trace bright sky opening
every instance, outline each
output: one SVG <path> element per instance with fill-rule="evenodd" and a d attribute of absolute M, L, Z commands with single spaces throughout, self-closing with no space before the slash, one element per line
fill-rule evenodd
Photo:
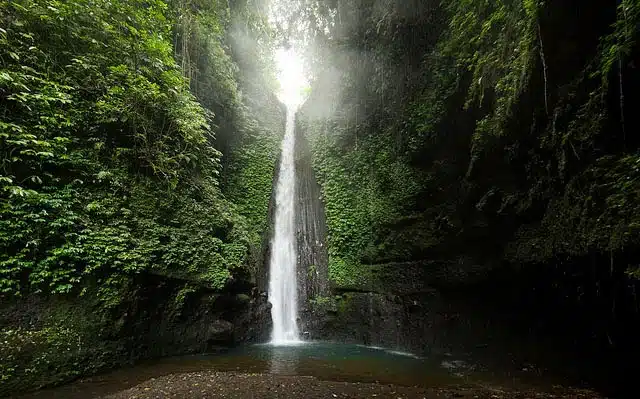
<path fill-rule="evenodd" d="M 279 99 L 285 104 L 290 107 L 296 108 L 301 104 L 304 99 L 304 90 L 308 85 L 304 72 L 302 60 L 295 52 L 293 48 L 285 49 L 277 49 L 276 55 L 276 59 L 278 70 L 278 79 L 280 86 L 280 90 L 278 94 Z"/>

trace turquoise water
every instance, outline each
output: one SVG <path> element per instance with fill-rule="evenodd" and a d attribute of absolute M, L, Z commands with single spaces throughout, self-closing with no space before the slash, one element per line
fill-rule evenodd
<path fill-rule="evenodd" d="M 446 386 L 470 383 L 487 383 L 495 385 L 523 385 L 523 380 L 512 375 L 491 373 L 469 360 L 446 355 L 425 357 L 381 348 L 325 342 L 309 342 L 292 346 L 274 346 L 267 344 L 252 345 L 226 350 L 221 353 L 174 357 L 145 362 L 109 373 L 89 378 L 58 388 L 40 391 L 24 396 L 24 398 L 95 398 L 129 388 L 150 379 L 173 373 L 195 372 L 206 370 L 312 376 L 325 380 L 353 382 L 373 382 L 402 385 L 413 385 L 425 387 Z"/>

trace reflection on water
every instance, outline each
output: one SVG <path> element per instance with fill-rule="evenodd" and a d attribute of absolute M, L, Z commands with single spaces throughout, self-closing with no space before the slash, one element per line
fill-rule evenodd
<path fill-rule="evenodd" d="M 268 352 L 270 354 L 269 367 L 269 372 L 273 374 L 295 375 L 298 361 L 298 357 L 296 354 L 295 347 L 279 346 L 272 346 Z"/>
<path fill-rule="evenodd" d="M 257 345 L 244 350 L 253 358 L 257 360 L 267 357 L 269 365 L 268 372 L 275 374 L 292 375 L 307 375 L 329 380 L 372 382 L 380 382 L 411 385 L 423 385 L 427 376 L 442 378 L 448 378 L 452 376 L 445 369 L 416 355 L 388 350 L 382 348 L 319 342 L 310 342 L 302 345 L 286 346 Z"/>
<path fill-rule="evenodd" d="M 437 378 L 439 383 L 452 382 L 452 374 L 435 362 L 412 354 L 388 350 L 383 348 L 320 342 L 311 342 L 300 345 L 286 346 L 257 345 L 247 348 L 242 351 L 257 363 L 265 359 L 269 365 L 268 370 L 258 370 L 275 374 L 292 375 L 307 375 L 329 380 L 372 382 L 380 382 L 410 385 L 422 385 L 429 381 Z"/>
<path fill-rule="evenodd" d="M 25 396 L 25 398 L 52 398 L 81 399 L 98 397 L 129 388 L 149 379 L 173 373 L 193 372 L 207 370 L 313 376 L 323 380 L 354 382 L 376 382 L 389 384 L 431 387 L 473 382 L 490 383 L 502 385 L 509 384 L 524 385 L 511 376 L 497 375 L 483 371 L 469 359 L 460 359 L 444 356 L 423 357 L 382 348 L 322 342 L 309 342 L 291 346 L 275 346 L 268 344 L 253 345 L 229 350 L 221 354 L 186 356 L 162 359 L 94 377 L 56 389 L 38 392 Z"/>

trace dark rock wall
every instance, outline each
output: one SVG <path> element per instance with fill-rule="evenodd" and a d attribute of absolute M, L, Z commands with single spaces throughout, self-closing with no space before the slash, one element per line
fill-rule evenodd
<path fill-rule="evenodd" d="M 241 283 L 234 285 L 223 291 L 210 290 L 203 287 L 197 287 L 186 295 L 178 311 L 175 310 L 177 303 L 177 293 L 184 282 L 167 279 L 161 276 L 146 276 L 140 283 L 133 300 L 125 303 L 119 313 L 124 314 L 123 328 L 118 334 L 123 337 L 132 337 L 144 347 L 148 343 L 153 344 L 148 353 L 141 352 L 142 357 L 166 356 L 187 352 L 203 352 L 219 346 L 232 346 L 244 341 L 252 341 L 261 340 L 265 335 L 268 323 L 264 318 L 265 311 L 268 307 L 266 297 L 249 284 Z"/>
<path fill-rule="evenodd" d="M 308 142 L 297 124 L 296 129 L 295 153 L 296 181 L 295 194 L 297 237 L 299 307 L 301 318 L 301 328 L 305 330 L 310 318 L 310 301 L 315 298 L 327 296 L 329 292 L 328 277 L 328 256 L 326 238 L 327 231 L 325 218 L 324 207 L 321 196 L 321 189 L 316 179 L 311 163 L 312 156 Z"/>
<path fill-rule="evenodd" d="M 357 285 L 350 286 L 334 287 L 333 294 L 320 303 L 316 302 L 312 307 L 312 318 L 309 326 L 311 338 L 385 347 L 393 349 L 418 353 L 448 352 L 452 349 L 447 339 L 448 331 L 452 326 L 450 321 L 452 313 L 438 291 L 426 284 L 428 263 L 422 262 L 406 262 L 380 265 L 371 265 L 367 278 L 363 277 Z"/>
<path fill-rule="evenodd" d="M 9 341 L 0 345 L 0 362 L 13 370 L 2 370 L 8 379 L 0 385 L 0 396 L 58 384 L 144 359 L 185 354 L 210 352 L 223 347 L 233 346 L 245 341 L 262 341 L 267 339 L 270 327 L 267 297 L 248 283 L 238 283 L 221 292 L 186 281 L 157 275 L 141 274 L 133 280 L 117 305 L 107 308 L 95 299 L 91 287 L 83 298 L 58 296 L 50 297 L 35 295 L 0 305 L 0 327 L 10 327 L 13 333 L 2 337 Z"/>

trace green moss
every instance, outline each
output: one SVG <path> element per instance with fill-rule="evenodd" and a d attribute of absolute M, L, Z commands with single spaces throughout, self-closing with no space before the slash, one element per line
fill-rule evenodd
<path fill-rule="evenodd" d="M 508 256 L 516 261 L 539 262 L 560 254 L 575 256 L 582 256 L 595 252 L 614 253 L 637 244 L 637 239 L 640 235 L 640 211 L 636 205 L 640 199 L 640 156 L 635 155 L 620 157 L 605 157 L 600 159 L 590 168 L 573 178 L 567 186 L 564 196 L 551 202 L 540 224 L 523 226 L 519 231 L 516 239 L 509 247 Z"/>
<path fill-rule="evenodd" d="M 389 227 L 406 214 L 415 203 L 415 198 L 418 193 L 420 179 L 415 170 L 407 165 L 406 159 L 390 151 L 391 141 L 389 137 L 379 136 L 368 136 L 359 141 L 358 148 L 347 152 L 341 149 L 338 136 L 323 134 L 321 125 L 309 123 L 304 128 L 312 146 L 313 157 L 312 162 L 318 181 L 321 186 L 328 230 L 329 255 L 334 258 L 335 266 L 328 268 L 335 281 L 349 279 L 350 270 L 358 269 L 360 263 L 374 263 L 380 259 L 388 258 L 396 255 L 391 251 L 403 251 L 402 242 L 396 247 L 383 242 L 388 238 Z M 343 267 L 346 258 L 351 266 Z"/>
<path fill-rule="evenodd" d="M 273 178 L 276 168 L 276 162 L 279 152 L 280 134 L 275 132 L 259 131 L 231 155 L 232 159 L 228 171 L 229 179 L 225 187 L 227 195 L 237 206 L 238 212 L 247 219 L 250 232 L 250 241 L 253 246 L 260 247 L 262 236 L 267 228 L 269 202 L 272 194 Z"/>
<path fill-rule="evenodd" d="M 326 296 L 318 296 L 309 300 L 309 303 L 313 311 L 321 313 L 332 313 L 343 314 L 348 311 L 351 305 L 351 301 L 352 295 L 346 293 L 342 295 Z"/>
<path fill-rule="evenodd" d="M 101 317 L 80 306 L 73 306 L 61 303 L 48 307 L 48 314 L 42 326 L 34 328 L 4 327 L 0 332 L 0 365 L 0 395 L 57 384 L 70 381 L 80 376 L 93 374 L 118 363 L 119 349 L 115 342 L 101 341 L 101 337 L 105 332 Z"/>
<path fill-rule="evenodd" d="M 344 314 L 348 312 L 352 306 L 353 305 L 352 298 L 353 298 L 352 294 L 346 293 L 341 296 L 340 296 L 338 301 L 337 302 L 337 310 L 338 314 Z"/>
<path fill-rule="evenodd" d="M 336 297 L 332 296 L 317 296 L 310 299 L 309 303 L 313 311 L 322 313 L 329 312 L 333 312 L 337 311 L 337 303 L 338 301 Z"/>
<path fill-rule="evenodd" d="M 236 300 L 240 303 L 247 303 L 251 301 L 251 297 L 249 295 L 240 293 L 242 294 L 236 294 Z"/>
<path fill-rule="evenodd" d="M 329 279 L 335 288 L 347 288 L 366 289 L 371 287 L 372 281 L 372 276 L 370 267 L 356 262 L 350 262 L 338 257 L 330 256 L 328 265 Z"/>
<path fill-rule="evenodd" d="M 175 318 L 180 317 L 187 300 L 190 296 L 198 291 L 198 287 L 190 283 L 186 283 L 181 289 L 177 291 L 170 306 L 169 315 L 171 318 Z"/>

